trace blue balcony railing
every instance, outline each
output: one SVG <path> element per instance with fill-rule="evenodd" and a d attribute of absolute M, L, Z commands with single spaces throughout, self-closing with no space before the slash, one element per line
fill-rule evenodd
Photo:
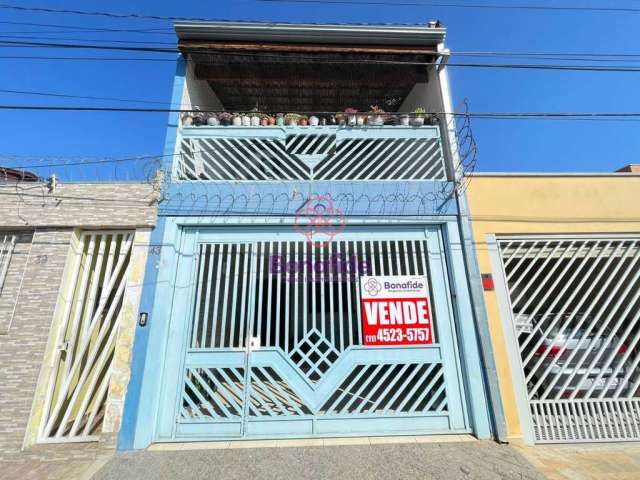
<path fill-rule="evenodd" d="M 433 180 L 448 181 L 447 168 L 441 142 L 439 128 L 435 126 L 409 127 L 394 126 L 364 127 L 324 126 L 216 127 L 181 127 L 178 139 L 178 154 L 174 163 L 173 178 L 178 181 L 354 181 L 381 180 Z"/>

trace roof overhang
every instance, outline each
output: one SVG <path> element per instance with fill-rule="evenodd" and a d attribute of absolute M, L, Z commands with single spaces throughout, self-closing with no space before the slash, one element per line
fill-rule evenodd
<path fill-rule="evenodd" d="M 174 25 L 176 33 L 181 42 L 204 41 L 288 42 L 295 43 L 328 44 L 420 46 L 435 48 L 445 40 L 446 28 L 427 25 L 368 25 L 322 24 L 271 23 L 255 22 L 176 22 Z"/>

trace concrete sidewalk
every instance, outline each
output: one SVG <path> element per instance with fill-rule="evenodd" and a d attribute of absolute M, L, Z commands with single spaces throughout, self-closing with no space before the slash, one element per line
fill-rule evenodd
<path fill-rule="evenodd" d="M 640 443 L 621 443 L 608 443 L 549 445 L 538 445 L 534 447 L 527 447 L 514 445 L 513 448 L 522 454 L 535 467 L 550 480 L 635 480 L 640 479 Z"/>
<path fill-rule="evenodd" d="M 231 442 L 158 446 L 151 450 L 116 455 L 92 479 L 99 480 L 189 479 L 189 480 L 222 478 L 226 480 L 243 479 L 355 479 L 359 480 L 384 478 L 388 479 L 479 480 L 509 479 L 526 480 L 543 480 L 543 476 L 514 449 L 487 441 L 467 441 L 462 437 L 451 436 L 441 441 L 427 437 L 401 437 L 312 440 L 304 441 Z"/>

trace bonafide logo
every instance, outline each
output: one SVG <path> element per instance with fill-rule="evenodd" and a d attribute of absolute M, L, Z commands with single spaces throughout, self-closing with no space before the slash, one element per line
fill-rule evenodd
<path fill-rule="evenodd" d="M 325 245 L 333 240 L 335 236 L 344 230 L 346 226 L 346 218 L 343 212 L 335 206 L 331 197 L 327 195 L 311 195 L 300 209 L 296 213 L 294 224 L 294 229 L 306 237 L 309 242 L 316 244 Z"/>
<path fill-rule="evenodd" d="M 382 289 L 382 285 L 374 278 L 370 278 L 364 283 L 363 287 L 366 292 L 370 295 L 373 296 L 377 296 L 380 292 Z"/>

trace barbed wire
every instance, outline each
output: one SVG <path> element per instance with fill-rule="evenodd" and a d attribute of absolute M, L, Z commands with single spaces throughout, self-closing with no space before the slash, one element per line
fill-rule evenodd
<path fill-rule="evenodd" d="M 459 162 L 456 168 L 455 180 L 457 193 L 462 196 L 465 193 L 472 178 L 472 174 L 476 169 L 478 158 L 478 148 L 473 131 L 471 122 L 471 118 L 468 99 L 466 97 L 461 104 L 464 114 L 460 116 L 455 117 L 457 125 L 456 133 L 457 137 Z"/>
<path fill-rule="evenodd" d="M 333 189 L 328 189 L 312 179 L 293 182 L 284 180 L 268 180 L 269 190 L 260 188 L 266 184 L 259 181 L 239 181 L 181 180 L 192 186 L 192 192 L 186 193 L 170 187 L 176 182 L 171 167 L 167 167 L 167 157 L 180 157 L 182 152 L 163 155 L 143 155 L 115 158 L 105 157 L 6 155 L 0 157 L 0 162 L 10 164 L 9 168 L 0 168 L 0 185 L 19 184 L 26 188 L 14 192 L 23 200 L 30 185 L 44 182 L 54 174 L 59 182 L 107 182 L 134 181 L 152 184 L 158 200 L 160 215 L 269 216 L 292 216 L 303 203 L 315 184 L 328 191 L 318 191 L 314 193 L 332 199 L 338 209 L 348 215 L 375 216 L 404 216 L 449 214 L 448 204 L 454 197 L 465 193 L 477 162 L 477 146 L 471 125 L 469 103 L 466 99 L 462 104 L 465 114 L 453 116 L 448 120 L 442 115 L 437 116 L 439 123 L 453 122 L 457 136 L 457 151 L 459 159 L 450 182 L 391 182 L 383 180 L 367 181 L 367 192 L 358 191 L 356 185 L 362 182 L 341 181 L 333 183 Z M 302 184 L 310 185 L 304 195 L 299 189 Z M 133 202 L 132 207 L 140 205 Z M 427 191 L 433 185 L 433 191 Z"/>

